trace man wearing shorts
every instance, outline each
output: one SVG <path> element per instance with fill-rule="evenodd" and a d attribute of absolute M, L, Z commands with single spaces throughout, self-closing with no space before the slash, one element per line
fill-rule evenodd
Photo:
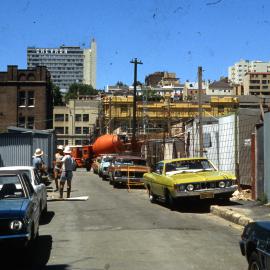
<path fill-rule="evenodd" d="M 53 191 L 58 191 L 59 189 L 59 185 L 58 181 L 61 175 L 62 161 L 63 156 L 64 156 L 63 152 L 64 148 L 61 144 L 59 147 L 58 145 L 57 151 L 55 155 L 55 161 L 54 172 L 55 186 L 55 190 Z"/>
<path fill-rule="evenodd" d="M 62 170 L 60 178 L 60 198 L 63 198 L 63 193 L 66 180 L 67 182 L 67 198 L 70 198 L 71 188 L 71 183 L 73 175 L 74 161 L 71 155 L 71 150 L 69 146 L 66 146 L 63 152 L 64 154 L 64 156 L 61 161 L 62 161 Z"/>

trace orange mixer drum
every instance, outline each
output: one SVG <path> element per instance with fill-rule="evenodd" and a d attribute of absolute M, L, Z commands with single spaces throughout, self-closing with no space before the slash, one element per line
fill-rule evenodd
<path fill-rule="evenodd" d="M 115 153 L 120 151 L 122 145 L 123 145 L 121 141 L 117 135 L 116 135 L 107 134 L 97 138 L 92 147 L 93 151 L 96 155 L 103 154 L 111 153 Z"/>

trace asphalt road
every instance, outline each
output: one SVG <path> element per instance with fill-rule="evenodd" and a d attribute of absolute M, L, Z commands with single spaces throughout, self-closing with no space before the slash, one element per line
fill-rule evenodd
<path fill-rule="evenodd" d="M 6 256 L 2 255 L 2 265 L 7 263 L 11 264 L 15 262 L 19 269 L 23 269 L 21 265 L 28 263 L 27 269 L 74 270 L 72 269 L 91 270 L 151 270 L 200 269 L 227 270 L 232 269 L 239 270 L 248 268 L 245 259 L 241 254 L 238 243 L 241 233 L 241 229 L 220 218 L 213 216 L 209 213 L 210 203 L 203 201 L 191 202 L 187 205 L 180 204 L 177 211 L 171 211 L 162 204 L 151 204 L 148 200 L 146 190 L 136 189 L 129 192 L 125 189 L 113 189 L 108 182 L 103 181 L 94 174 L 84 171 L 76 171 L 74 176 L 72 197 L 89 195 L 88 201 L 52 201 L 48 203 L 48 214 L 42 221 L 40 228 L 40 237 L 36 247 L 28 254 L 18 256 L 10 253 Z M 49 196 L 58 196 L 50 192 Z M 16 257 L 16 261 L 11 259 Z"/>

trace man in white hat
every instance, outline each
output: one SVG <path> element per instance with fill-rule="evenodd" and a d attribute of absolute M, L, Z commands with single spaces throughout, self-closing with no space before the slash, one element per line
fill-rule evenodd
<path fill-rule="evenodd" d="M 58 181 L 60 177 L 61 173 L 62 162 L 62 158 L 64 157 L 63 151 L 64 149 L 63 145 L 59 145 L 57 148 L 55 156 L 55 162 L 54 171 L 55 187 L 55 191 L 57 191 L 59 190 L 59 186 Z"/>
<path fill-rule="evenodd" d="M 34 153 L 32 163 L 33 167 L 34 167 L 42 174 L 43 174 L 47 171 L 46 170 L 45 164 L 42 158 L 43 154 L 43 151 L 39 148 L 37 148 Z"/>
<path fill-rule="evenodd" d="M 66 146 L 63 152 L 64 154 L 64 156 L 62 160 L 62 170 L 60 178 L 60 198 L 63 198 L 63 192 L 65 183 L 67 180 L 67 198 L 70 198 L 71 188 L 71 183 L 73 175 L 73 170 L 75 163 L 74 159 L 71 156 L 71 150 L 69 146 Z"/>

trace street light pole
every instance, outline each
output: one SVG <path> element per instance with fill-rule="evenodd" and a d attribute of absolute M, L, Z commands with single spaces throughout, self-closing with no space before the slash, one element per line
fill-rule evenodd
<path fill-rule="evenodd" d="M 134 81 L 133 86 L 134 84 L 133 101 L 133 114 L 132 131 L 132 149 L 133 153 L 136 152 L 136 129 L 137 121 L 136 117 L 137 105 L 136 103 L 137 99 L 137 65 L 139 64 L 143 64 L 142 62 L 137 60 L 137 58 L 134 59 L 129 62 L 133 64 L 134 64 Z"/>

